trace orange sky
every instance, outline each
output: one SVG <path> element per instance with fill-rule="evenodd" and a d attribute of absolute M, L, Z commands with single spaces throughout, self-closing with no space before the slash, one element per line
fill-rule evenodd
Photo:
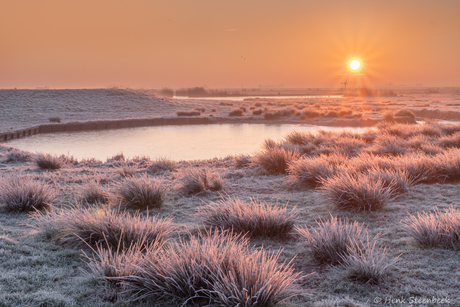
<path fill-rule="evenodd" d="M 396 85 L 460 86 L 460 0 L 387 0 L 383 1 L 321 0 L 132 0 L 82 0 L 78 1 L 56 0 L 0 0 L 0 88 L 31 88 L 47 86 L 51 88 L 89 88 L 113 86 L 143 88 L 203 86 L 216 87 L 254 87 L 269 85 L 292 87 L 340 87 L 340 83 L 348 78 L 359 78 L 365 84 L 378 86 L 391 82 Z M 362 69 L 359 76 L 348 76 L 347 62 L 355 56 L 362 60 Z"/>

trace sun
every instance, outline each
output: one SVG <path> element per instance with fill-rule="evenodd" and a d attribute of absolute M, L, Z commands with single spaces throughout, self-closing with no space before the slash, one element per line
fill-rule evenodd
<path fill-rule="evenodd" d="M 359 61 L 357 60 L 352 60 L 349 65 L 352 70 L 356 70 L 360 68 L 361 65 Z"/>

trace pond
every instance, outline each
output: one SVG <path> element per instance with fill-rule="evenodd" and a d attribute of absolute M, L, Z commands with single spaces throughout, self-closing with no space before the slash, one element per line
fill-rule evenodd
<path fill-rule="evenodd" d="M 212 124 L 210 125 L 156 126 L 112 130 L 92 131 L 46 134 L 40 134 L 7 142 L 6 145 L 32 152 L 39 152 L 57 154 L 69 154 L 79 159 L 92 157 L 104 161 L 109 157 L 122 153 L 127 158 L 146 155 L 152 158 L 165 157 L 175 160 L 197 160 L 241 154 L 251 154 L 259 151 L 264 140 L 270 138 L 276 140 L 280 140 L 293 130 L 316 132 L 320 130 L 339 131 L 363 132 L 366 128 L 346 127 L 332 127 L 308 125 L 284 124 L 275 125 L 263 124 Z"/>

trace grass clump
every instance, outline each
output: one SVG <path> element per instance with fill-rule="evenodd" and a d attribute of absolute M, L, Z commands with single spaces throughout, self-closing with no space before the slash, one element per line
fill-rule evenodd
<path fill-rule="evenodd" d="M 38 153 L 35 159 L 35 162 L 37 166 L 41 169 L 50 170 L 56 170 L 61 168 L 63 164 L 62 160 L 59 156 L 55 155 Z"/>
<path fill-rule="evenodd" d="M 52 238 L 61 244 L 76 247 L 84 247 L 88 245 L 94 248 L 101 246 L 105 248 L 112 248 L 122 250 L 129 248 L 133 244 L 138 243 L 145 247 L 156 241 L 165 241 L 173 230 L 170 218 L 160 218 L 144 216 L 138 212 L 134 213 L 114 211 L 102 208 L 83 208 L 79 206 L 75 206 L 68 209 L 56 209 L 45 214 L 37 213 L 32 216 L 32 219 L 37 220 L 39 229 L 45 230 L 48 237 Z"/>
<path fill-rule="evenodd" d="M 266 148 L 261 153 L 257 154 L 255 158 L 255 162 L 264 169 L 270 173 L 275 174 L 284 174 L 287 172 L 288 164 L 292 161 L 297 159 L 301 156 L 297 151 L 276 146 L 269 148 L 266 142 Z"/>
<path fill-rule="evenodd" d="M 181 242 L 173 244 L 167 249 L 158 253 L 155 257 L 145 257 L 139 265 L 137 274 L 120 279 L 128 291 L 132 292 L 134 299 L 144 298 L 154 300 L 165 298 L 184 304 L 223 306 L 272 306 L 279 302 L 298 294 L 298 288 L 295 283 L 300 279 L 299 273 L 294 273 L 291 263 L 281 265 L 277 263 L 280 253 L 269 254 L 262 249 L 256 250 L 249 247 L 247 240 L 230 234 L 226 232 L 209 233 L 192 236 L 188 242 Z"/>
<path fill-rule="evenodd" d="M 121 209 L 135 209 L 144 210 L 161 207 L 163 204 L 166 192 L 166 188 L 161 180 L 148 177 L 146 174 L 140 177 L 129 177 L 115 186 L 114 199 L 119 205 Z"/>
<path fill-rule="evenodd" d="M 369 177 L 362 174 L 351 174 L 347 172 L 343 172 L 339 174 L 322 181 L 323 185 L 321 188 L 325 196 L 337 207 L 341 209 L 347 209 L 359 211 L 369 211 L 378 210 L 385 206 L 388 201 L 393 198 L 393 184 L 387 187 L 382 179 L 374 180 Z"/>
<path fill-rule="evenodd" d="M 115 282 L 110 278 L 119 277 L 123 277 L 135 275 L 137 271 L 136 267 L 140 264 L 145 257 L 156 257 L 156 253 L 164 247 L 165 241 L 157 240 L 145 246 L 143 242 L 138 242 L 131 244 L 127 249 L 120 249 L 120 245 L 116 248 L 109 246 L 98 245 L 92 249 L 93 254 L 89 254 L 84 251 L 82 253 L 83 260 L 87 265 L 90 272 L 97 278 Z"/>
<path fill-rule="evenodd" d="M 88 203 L 92 204 L 101 203 L 99 204 L 104 204 L 109 202 L 109 193 L 101 187 L 101 186 L 98 182 L 94 181 L 92 181 L 85 186 L 82 192 L 82 199 Z"/>
<path fill-rule="evenodd" d="M 200 116 L 201 114 L 201 112 L 199 111 L 177 111 L 176 114 L 178 116 Z"/>
<path fill-rule="evenodd" d="M 399 170 L 389 169 L 387 170 L 377 168 L 369 171 L 368 175 L 371 180 L 377 181 L 381 180 L 384 188 L 391 188 L 391 191 L 396 194 L 402 194 L 408 192 L 409 188 L 414 184 L 415 180 L 409 176 L 405 170 Z"/>
<path fill-rule="evenodd" d="M 386 254 L 386 247 L 377 246 L 377 239 L 370 241 L 368 239 L 364 246 L 360 245 L 355 242 L 350 248 L 349 254 L 344 258 L 340 269 L 346 272 L 346 277 L 351 280 L 356 282 L 374 285 L 381 283 L 383 279 L 388 272 L 388 270 L 394 266 L 399 259 L 399 256 L 395 258 L 388 258 Z"/>
<path fill-rule="evenodd" d="M 7 160 L 4 162 L 27 162 L 32 161 L 33 157 L 31 153 L 26 151 L 24 151 L 14 148 L 11 149 L 11 150 L 7 152 L 6 156 Z"/>
<path fill-rule="evenodd" d="M 266 203 L 260 203 L 253 200 L 249 203 L 244 202 L 237 198 L 231 198 L 216 203 L 212 203 L 205 207 L 200 209 L 197 214 L 204 224 L 209 227 L 215 227 L 225 229 L 239 233 L 247 234 L 252 237 L 286 237 L 293 229 L 297 213 L 295 209 L 288 211 L 287 207 L 273 206 Z"/>
<path fill-rule="evenodd" d="M 442 212 L 436 208 L 432 213 L 427 212 L 417 213 L 417 216 L 411 215 L 402 221 L 403 228 L 422 246 L 435 247 L 450 248 L 456 250 L 460 250 L 460 211 L 452 206 Z"/>
<path fill-rule="evenodd" d="M 241 154 L 243 155 L 238 155 L 233 158 L 235 166 L 235 167 L 240 168 L 246 167 L 250 165 L 252 162 L 253 161 L 252 156 L 248 155 L 245 155 Z"/>
<path fill-rule="evenodd" d="M 151 174 L 162 173 L 169 171 L 173 171 L 177 169 L 177 164 L 175 161 L 168 158 L 162 157 L 163 158 L 158 158 L 152 163 L 147 167 L 147 172 Z"/>
<path fill-rule="evenodd" d="M 184 170 L 183 174 L 179 181 L 181 181 L 179 190 L 186 195 L 197 194 L 209 191 L 218 191 L 224 189 L 224 184 L 222 178 L 219 174 L 215 172 L 211 172 L 208 168 L 189 168 Z"/>
<path fill-rule="evenodd" d="M 229 116 L 243 116 L 244 114 L 244 113 L 243 109 L 239 108 L 235 109 L 233 109 L 229 112 Z"/>
<path fill-rule="evenodd" d="M 337 163 L 331 163 L 332 157 L 320 156 L 318 157 L 304 157 L 294 161 L 289 164 L 287 172 L 294 186 L 303 187 L 316 187 L 323 183 L 326 179 L 336 174 L 338 171 Z M 339 157 L 337 159 L 341 160 Z"/>
<path fill-rule="evenodd" d="M 138 170 L 137 164 L 136 166 L 134 163 L 122 162 L 117 168 L 117 173 L 122 177 L 134 177 Z"/>
<path fill-rule="evenodd" d="M 55 198 L 55 191 L 48 185 L 41 181 L 35 181 L 29 176 L 25 176 L 21 177 L 15 177 L 3 178 L 0 189 L 0 200 L 6 207 L 9 211 L 22 212 L 26 212 L 44 209 L 49 209 L 52 205 Z"/>
<path fill-rule="evenodd" d="M 61 118 L 59 117 L 50 117 L 48 118 L 49 122 L 54 123 L 61 123 Z"/>
<path fill-rule="evenodd" d="M 351 253 L 355 247 L 359 247 L 353 242 L 362 242 L 367 235 L 367 230 L 361 225 L 356 222 L 350 223 L 347 221 L 349 220 L 343 221 L 331 215 L 331 218 L 327 220 L 320 219 L 316 221 L 317 225 L 316 229 L 313 228 L 309 229 L 306 227 L 295 227 L 296 231 L 306 240 L 311 250 L 311 254 L 316 261 L 321 264 L 327 264 L 336 265 L 342 263 L 345 257 Z"/>

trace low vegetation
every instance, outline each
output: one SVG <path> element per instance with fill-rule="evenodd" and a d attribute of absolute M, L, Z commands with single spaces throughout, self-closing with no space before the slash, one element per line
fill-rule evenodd
<path fill-rule="evenodd" d="M 327 220 L 320 219 L 316 221 L 316 227 L 296 227 L 296 231 L 305 239 L 312 256 L 318 263 L 336 265 L 342 263 L 347 256 L 357 248 L 364 248 L 363 242 L 368 235 L 366 227 L 365 228 L 357 222 L 342 221 L 342 220 L 332 216 Z"/>
<path fill-rule="evenodd" d="M 153 174 L 162 173 L 169 171 L 169 172 L 173 171 L 177 169 L 177 164 L 175 161 L 168 158 L 162 157 L 163 158 L 158 158 L 152 163 L 148 166 L 147 171 L 149 174 Z"/>
<path fill-rule="evenodd" d="M 117 250 L 125 250 L 136 244 L 143 248 L 151 244 L 156 241 L 162 242 L 168 239 L 169 235 L 173 230 L 171 218 L 160 218 L 141 215 L 139 212 L 132 214 L 128 212 L 122 212 L 101 207 L 91 208 L 86 208 L 79 206 L 75 206 L 65 209 L 57 209 L 44 213 L 37 212 L 31 218 L 37 221 L 37 229 L 44 231 L 51 238 L 60 244 L 73 247 L 84 248 L 89 246 L 93 248 L 100 246 Z"/>
<path fill-rule="evenodd" d="M 90 204 L 104 204 L 109 202 L 110 195 L 109 192 L 104 189 L 97 181 L 91 181 L 83 188 L 82 193 L 82 199 L 86 202 Z"/>
<path fill-rule="evenodd" d="M 343 258 L 343 261 L 341 269 L 345 272 L 347 278 L 360 283 L 375 285 L 381 283 L 390 270 L 399 260 L 399 256 L 392 258 L 388 257 L 386 253 L 386 247 L 378 247 L 375 239 L 371 241 L 368 240 L 364 245 L 360 244 L 361 246 L 355 243 L 349 248 L 349 254 Z"/>
<path fill-rule="evenodd" d="M 166 188 L 161 180 L 156 178 L 150 177 L 147 174 L 140 177 L 129 177 L 115 185 L 114 189 L 113 200 L 121 209 L 133 209 L 146 210 L 161 207 L 163 204 L 166 192 Z"/>
<path fill-rule="evenodd" d="M 172 244 L 166 250 L 158 252 L 152 257 L 144 257 L 140 262 L 134 275 L 118 278 L 136 299 L 143 298 L 153 300 L 165 298 L 175 301 L 181 304 L 210 304 L 222 306 L 272 306 L 299 293 L 296 282 L 300 280 L 300 274 L 294 272 L 291 263 L 278 265 L 279 253 L 269 254 L 262 249 L 254 250 L 249 247 L 246 239 L 233 236 L 225 232 L 207 233 L 191 237 L 187 243 L 183 241 Z"/>
<path fill-rule="evenodd" d="M 243 201 L 237 198 L 229 198 L 218 202 L 212 203 L 198 210 L 197 215 L 204 225 L 211 227 L 229 230 L 236 233 L 245 234 L 251 237 L 285 237 L 290 234 L 294 226 L 297 214 L 296 209 L 289 210 L 285 207 L 281 207 L 277 205 L 272 205 L 254 200 L 249 203 Z"/>
<path fill-rule="evenodd" d="M 355 175 L 344 172 L 323 181 L 321 188 L 326 198 L 338 208 L 357 211 L 372 211 L 382 209 L 393 196 L 393 190 L 394 184 L 393 180 L 388 187 L 381 178 L 375 179 L 361 174 Z"/>
<path fill-rule="evenodd" d="M 49 170 L 56 170 L 61 168 L 63 163 L 62 159 L 59 156 L 50 154 L 45 154 L 39 153 L 38 155 L 37 153 L 35 160 L 36 164 L 40 169 Z"/>
<path fill-rule="evenodd" d="M 55 190 L 46 183 L 40 180 L 35 180 L 30 176 L 14 177 L 8 177 L 2 178 L 0 188 L 0 202 L 4 204 L 8 210 L 18 212 L 26 212 L 44 209 L 48 209 L 52 206 L 55 199 Z"/>
<path fill-rule="evenodd" d="M 176 114 L 178 116 L 200 116 L 201 114 L 201 112 L 199 111 L 177 111 Z"/>
<path fill-rule="evenodd" d="M 222 177 L 217 173 L 207 168 L 189 168 L 184 170 L 180 179 L 180 184 L 179 191 L 183 194 L 187 195 L 204 193 L 208 191 L 219 191 L 224 189 L 224 185 Z"/>
<path fill-rule="evenodd" d="M 269 173 L 278 174 L 284 174 L 287 172 L 288 164 L 292 161 L 296 160 L 300 155 L 298 152 L 280 147 L 274 147 L 270 148 L 265 148 L 263 151 L 256 155 L 255 160 L 261 167 Z"/>
<path fill-rule="evenodd" d="M 28 152 L 24 151 L 14 148 L 13 148 L 7 152 L 6 157 L 7 158 L 5 162 L 9 163 L 12 162 L 28 162 L 33 160 L 33 154 L 32 154 Z"/>
<path fill-rule="evenodd" d="M 460 286 L 455 269 L 459 260 L 459 213 L 455 205 L 460 197 L 459 145 L 460 125 L 422 124 L 399 124 L 394 120 L 360 134 L 348 132 L 291 133 L 279 141 L 267 140 L 258 154 L 192 161 L 151 160 L 147 157 L 125 158 L 122 154 L 112 157 L 105 163 L 90 159 L 77 162 L 72 157 L 60 156 L 61 169 L 54 172 L 40 171 L 35 165 L 35 160 L 28 161 L 6 146 L 0 146 L 0 238 L 2 306 L 87 306 L 141 306 L 154 304 L 159 307 L 189 305 L 250 306 L 368 306 L 376 297 L 429 298 L 441 295 L 457 306 Z M 304 109 L 320 113 L 323 119 L 328 112 L 340 119 L 355 116 L 355 111 L 335 104 L 325 107 L 315 103 L 296 102 L 295 109 L 302 113 Z M 41 192 L 25 193 L 26 181 L 49 192 L 52 197 L 41 207 L 33 202 L 48 194 Z M 270 101 L 262 104 L 277 109 L 290 107 Z M 378 104 L 370 102 L 369 108 L 385 106 L 384 100 Z M 8 207 L 9 199 L 19 199 L 12 208 Z M 227 113 L 231 106 L 216 106 Z M 21 211 L 32 212 L 32 218 L 28 218 Z M 121 171 L 124 164 L 134 171 Z"/>
<path fill-rule="evenodd" d="M 459 250 L 460 248 L 460 211 L 452 206 L 442 212 L 436 207 L 433 212 L 418 212 L 417 215 L 411 215 L 402 221 L 403 228 L 422 246 L 448 248 Z"/>

